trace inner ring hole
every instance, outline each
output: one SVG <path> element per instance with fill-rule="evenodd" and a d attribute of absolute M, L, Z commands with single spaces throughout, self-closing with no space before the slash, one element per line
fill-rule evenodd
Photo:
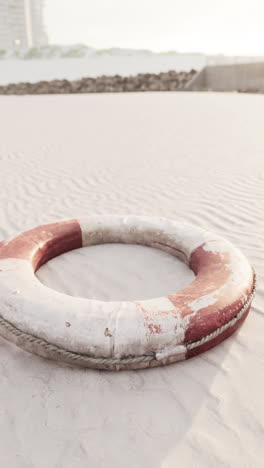
<path fill-rule="evenodd" d="M 73 296 L 106 301 L 128 301 L 149 299 L 174 293 L 190 284 L 195 278 L 193 271 L 184 263 L 176 257 L 162 250 L 141 245 L 123 244 L 103 244 L 80 248 L 55 257 L 43 265 L 37 270 L 36 275 L 44 285 L 59 292 Z"/>

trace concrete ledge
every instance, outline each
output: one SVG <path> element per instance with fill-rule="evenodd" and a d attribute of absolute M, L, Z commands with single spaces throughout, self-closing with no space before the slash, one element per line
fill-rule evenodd
<path fill-rule="evenodd" d="M 187 83 L 185 89 L 191 91 L 205 91 L 209 90 L 216 91 L 229 91 L 264 92 L 264 62 L 260 62 L 256 63 L 239 64 L 227 65 L 207 66 L 204 68 Z"/>

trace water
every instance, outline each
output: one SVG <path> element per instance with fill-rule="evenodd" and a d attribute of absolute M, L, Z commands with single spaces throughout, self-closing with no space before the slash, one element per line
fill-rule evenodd
<path fill-rule="evenodd" d="M 95 77 L 102 75 L 113 75 L 118 74 L 123 76 L 134 75 L 140 73 L 156 73 L 165 72 L 170 70 L 183 71 L 187 71 L 193 68 L 197 70 L 201 69 L 206 63 L 206 57 L 202 55 L 178 55 L 174 54 L 145 56 L 135 54 L 130 56 L 113 56 L 107 55 L 78 58 L 63 58 L 27 60 L 11 59 L 0 60 L 0 84 L 4 84 L 21 82 L 36 82 L 41 80 L 64 79 L 75 80 L 87 76 Z"/>

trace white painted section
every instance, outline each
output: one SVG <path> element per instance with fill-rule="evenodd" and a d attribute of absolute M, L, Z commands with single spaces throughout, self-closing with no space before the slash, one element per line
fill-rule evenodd
<path fill-rule="evenodd" d="M 217 302 L 216 292 L 214 291 L 213 293 L 206 295 L 203 296 L 190 303 L 189 304 L 190 308 L 195 312 L 199 311 L 200 309 L 205 308 Z"/>
<path fill-rule="evenodd" d="M 135 216 L 92 216 L 86 219 L 79 219 L 81 227 L 83 239 L 83 246 L 93 245 L 95 241 L 95 234 L 97 240 L 102 239 L 98 242 L 122 242 L 129 243 L 144 242 L 150 245 L 150 240 L 154 243 L 167 243 L 168 246 L 183 251 L 189 261 L 192 251 L 210 239 L 214 240 L 221 239 L 221 246 L 225 245 L 225 241 L 216 235 L 191 225 L 160 217 L 151 217 Z"/>
<path fill-rule="evenodd" d="M 164 315 L 158 314 L 155 323 L 163 328 L 162 335 L 148 333 L 145 319 L 140 306 L 133 302 L 105 302 L 74 297 L 59 293 L 44 286 L 35 276 L 29 262 L 19 259 L 10 259 L 8 260 L 0 260 L 1 277 L 0 288 L 0 301 L 2 317 L 23 331 L 31 334 L 63 348 L 74 352 L 90 354 L 97 357 L 120 357 L 146 354 L 162 349 L 167 346 L 178 344 L 184 337 L 184 322 L 180 316 Z M 154 301 L 152 301 L 152 310 L 159 310 L 163 303 L 169 302 L 166 298 L 157 300 L 157 308 L 153 308 Z M 107 328 L 111 336 L 104 335 Z M 174 308 L 171 303 L 170 308 Z"/>
<path fill-rule="evenodd" d="M 173 308 L 173 306 L 170 300 L 166 297 L 159 297 L 161 298 L 157 298 L 148 300 L 140 301 L 140 304 L 146 311 L 151 312 L 158 312 L 162 311 L 167 312 L 171 311 Z"/>

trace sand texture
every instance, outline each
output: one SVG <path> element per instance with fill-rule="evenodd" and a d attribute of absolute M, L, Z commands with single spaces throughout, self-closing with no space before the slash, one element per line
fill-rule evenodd
<path fill-rule="evenodd" d="M 257 294 L 250 313 L 241 329 L 222 344 L 198 357 L 162 368 L 138 371 L 111 372 L 80 369 L 59 365 L 22 351 L 0 338 L 0 466 L 12 468 L 175 468 L 232 467 L 247 468 L 263 466 L 264 407 L 263 398 L 264 371 L 263 360 L 263 306 L 264 302 L 263 271 L 264 254 L 263 247 L 264 222 L 263 218 L 264 170 L 263 95 L 172 93 L 78 95 L 74 96 L 1 96 L 0 101 L 0 200 L 0 241 L 34 226 L 60 219 L 102 214 L 133 214 L 166 217 L 188 222 L 225 237 L 240 248 L 255 268 L 258 278 Z M 91 246 L 57 257 L 39 269 L 38 278 L 49 287 L 76 296 L 106 300 L 145 299 L 174 292 L 192 281 L 193 273 L 177 259 L 164 252 L 147 247 L 118 245 Z"/>

